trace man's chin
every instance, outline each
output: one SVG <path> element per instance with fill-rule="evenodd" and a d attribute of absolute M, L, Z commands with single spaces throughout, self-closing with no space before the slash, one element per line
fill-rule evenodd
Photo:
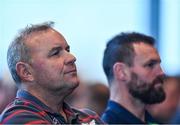
<path fill-rule="evenodd" d="M 72 84 L 72 88 L 74 88 L 74 89 L 78 87 L 80 83 L 79 79 L 76 79 L 71 82 Z"/>
<path fill-rule="evenodd" d="M 148 101 L 147 99 L 146 102 L 144 99 L 144 103 L 149 104 L 157 104 L 163 102 L 165 100 L 166 96 L 164 93 L 161 93 L 161 94 L 157 96 L 151 97 L 151 100 L 150 97 Z"/>

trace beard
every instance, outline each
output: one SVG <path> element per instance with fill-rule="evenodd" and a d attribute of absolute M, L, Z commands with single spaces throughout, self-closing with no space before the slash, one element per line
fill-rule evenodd
<path fill-rule="evenodd" d="M 132 72 L 131 80 L 128 84 L 129 91 L 133 97 L 134 97 L 138 99 L 145 104 L 154 104 L 159 103 L 165 100 L 166 96 L 163 88 L 162 85 L 160 86 L 155 87 L 156 84 L 163 84 L 164 80 L 163 79 L 164 76 L 159 76 L 154 79 L 152 83 L 148 83 L 143 81 L 139 79 L 138 78 L 137 74 L 133 73 Z"/>

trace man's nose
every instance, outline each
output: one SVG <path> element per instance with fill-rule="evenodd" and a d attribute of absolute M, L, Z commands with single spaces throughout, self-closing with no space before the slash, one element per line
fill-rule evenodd
<path fill-rule="evenodd" d="M 76 58 L 73 54 L 69 53 L 68 54 L 68 58 L 67 56 L 66 64 L 74 64 L 76 60 Z"/>
<path fill-rule="evenodd" d="M 158 73 L 160 76 L 164 76 L 165 74 L 161 66 L 160 65 L 158 69 Z"/>

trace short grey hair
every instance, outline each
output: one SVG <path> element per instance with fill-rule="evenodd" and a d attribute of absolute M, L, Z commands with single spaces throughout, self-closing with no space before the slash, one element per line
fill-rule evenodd
<path fill-rule="evenodd" d="M 9 46 L 7 53 L 7 61 L 9 69 L 11 73 L 12 77 L 18 86 L 21 82 L 21 79 L 17 73 L 16 68 L 16 64 L 21 61 L 25 62 L 29 62 L 31 58 L 29 51 L 29 49 L 25 43 L 29 40 L 26 39 L 33 37 L 33 36 L 30 35 L 33 33 L 45 31 L 52 28 L 54 24 L 54 22 L 46 22 L 44 23 L 39 24 L 35 25 L 32 25 L 28 26 L 20 31 L 18 35 L 17 35 Z"/>

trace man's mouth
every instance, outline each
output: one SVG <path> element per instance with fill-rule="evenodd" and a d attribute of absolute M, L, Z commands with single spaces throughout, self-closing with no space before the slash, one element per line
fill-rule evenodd
<path fill-rule="evenodd" d="M 161 77 L 159 77 L 154 80 L 154 84 L 163 84 L 164 83 L 164 79 Z"/>
<path fill-rule="evenodd" d="M 154 85 L 155 88 L 162 87 L 163 85 L 163 84 L 159 82 Z"/>
<path fill-rule="evenodd" d="M 77 70 L 76 69 L 72 69 L 67 71 L 63 74 L 75 73 L 77 73 Z"/>

